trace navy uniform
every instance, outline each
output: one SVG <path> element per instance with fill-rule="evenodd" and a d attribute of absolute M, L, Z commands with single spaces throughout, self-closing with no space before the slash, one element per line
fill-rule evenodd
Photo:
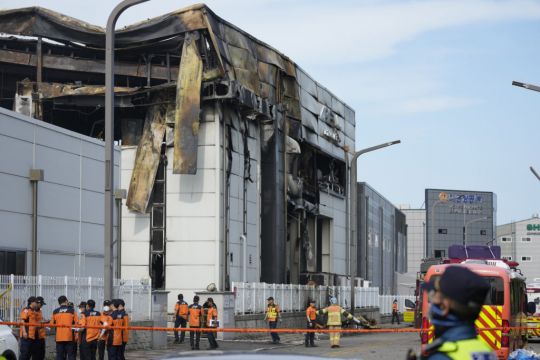
<path fill-rule="evenodd" d="M 497 360 L 495 352 L 484 342 L 480 339 L 476 331 L 474 323 L 482 307 L 490 286 L 483 278 L 469 269 L 465 266 L 455 265 L 447 268 L 440 278 L 425 284 L 424 290 L 433 292 L 431 296 L 431 303 L 429 314 L 435 333 L 435 340 L 423 348 L 422 359 L 437 360 L 444 360 L 453 359 L 460 360 L 470 359 Z"/>

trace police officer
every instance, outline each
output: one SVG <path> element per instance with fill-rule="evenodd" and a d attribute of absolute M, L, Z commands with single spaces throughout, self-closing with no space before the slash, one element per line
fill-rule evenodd
<path fill-rule="evenodd" d="M 333 296 L 330 300 L 330 306 L 324 309 L 319 310 L 316 314 L 327 314 L 327 325 L 330 330 L 340 330 L 342 325 L 342 316 L 349 320 L 353 320 L 358 324 L 361 322 L 337 304 L 337 299 Z M 336 331 L 337 332 L 330 332 L 330 342 L 331 348 L 340 348 L 340 332 Z"/>
<path fill-rule="evenodd" d="M 186 328 L 187 323 L 188 311 L 188 306 L 187 302 L 185 302 L 183 298 L 183 294 L 178 294 L 178 300 L 175 305 L 175 321 L 174 328 Z M 181 331 L 180 338 L 178 335 L 178 331 L 174 331 L 174 336 L 175 338 L 174 343 L 183 343 L 185 338 L 185 331 Z"/>
<path fill-rule="evenodd" d="M 267 300 L 267 309 L 265 314 L 265 318 L 264 320 L 268 322 L 269 329 L 274 329 L 278 327 L 277 326 L 278 321 L 281 321 L 280 314 L 280 309 L 278 305 L 274 303 L 274 298 L 270 296 Z M 276 344 L 280 342 L 280 338 L 278 332 L 270 332 L 272 339 L 272 343 Z"/>
<path fill-rule="evenodd" d="M 310 300 L 309 305 L 306 310 L 307 328 L 308 329 L 315 329 L 316 318 L 317 314 L 317 310 L 315 306 L 315 300 Z M 305 335 L 305 347 L 312 346 L 312 347 L 316 347 L 315 343 L 314 342 L 315 333 L 313 332 L 307 332 Z"/>
<path fill-rule="evenodd" d="M 440 277 L 424 285 L 424 289 L 431 292 L 431 304 L 429 312 L 430 319 L 435 331 L 435 340 L 423 349 L 422 358 L 431 360 L 464 359 L 473 359 L 494 360 L 498 358 L 490 347 L 479 338 L 476 332 L 474 323 L 480 312 L 490 286 L 484 279 L 464 266 L 449 266 Z"/>

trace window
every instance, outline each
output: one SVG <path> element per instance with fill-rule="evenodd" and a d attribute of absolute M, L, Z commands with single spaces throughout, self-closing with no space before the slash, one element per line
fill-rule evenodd
<path fill-rule="evenodd" d="M 0 275 L 25 275 L 26 261 L 26 253 L 23 251 L 16 251 L 0 250 Z"/>
<path fill-rule="evenodd" d="M 504 260 L 507 260 L 512 261 L 512 256 L 502 256 L 503 261 Z"/>
<path fill-rule="evenodd" d="M 447 234 L 447 229 L 445 228 L 439 228 L 438 231 L 439 234 Z"/>
<path fill-rule="evenodd" d="M 522 237 L 521 240 L 523 242 L 531 242 L 531 238 L 529 237 Z"/>
<path fill-rule="evenodd" d="M 532 261 L 532 257 L 530 256 L 523 256 L 522 255 L 521 260 L 525 262 L 529 262 Z"/>
<path fill-rule="evenodd" d="M 480 235 L 485 235 L 483 236 L 487 235 L 487 230 L 483 229 L 481 230 L 480 231 Z"/>
<path fill-rule="evenodd" d="M 437 258 L 441 258 L 445 257 L 445 250 L 435 250 L 434 253 L 434 257 Z"/>
<path fill-rule="evenodd" d="M 504 305 L 504 287 L 503 280 L 498 277 L 483 277 L 490 285 L 490 291 L 489 291 L 484 304 L 487 305 Z"/>
<path fill-rule="evenodd" d="M 510 237 L 501 237 L 500 240 L 502 242 L 512 242 L 512 238 Z"/>

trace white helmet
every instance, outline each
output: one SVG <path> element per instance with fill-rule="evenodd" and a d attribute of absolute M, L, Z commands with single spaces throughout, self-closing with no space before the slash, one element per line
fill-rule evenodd
<path fill-rule="evenodd" d="M 332 304 L 332 305 L 337 303 L 337 298 L 335 297 L 331 297 L 330 300 L 330 304 Z"/>

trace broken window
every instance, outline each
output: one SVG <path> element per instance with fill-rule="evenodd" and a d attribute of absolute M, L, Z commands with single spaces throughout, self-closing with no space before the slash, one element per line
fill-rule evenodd
<path fill-rule="evenodd" d="M 345 195 L 345 188 L 346 168 L 344 162 L 323 154 L 319 153 L 317 157 L 317 177 L 319 189 L 326 192 L 332 192 L 339 195 Z"/>

